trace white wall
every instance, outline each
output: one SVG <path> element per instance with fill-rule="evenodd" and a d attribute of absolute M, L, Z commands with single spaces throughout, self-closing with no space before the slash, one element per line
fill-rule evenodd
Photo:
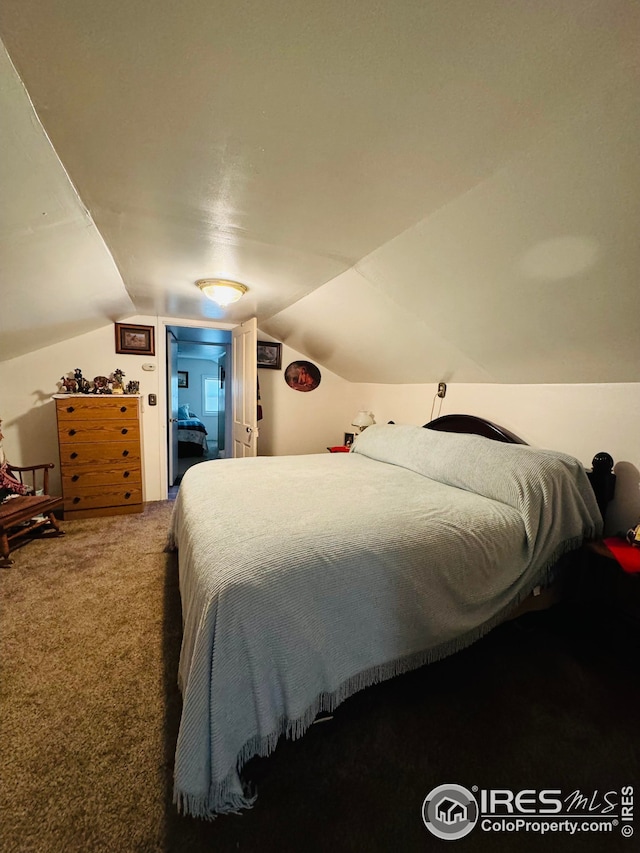
<path fill-rule="evenodd" d="M 56 465 L 51 481 L 51 490 L 60 491 L 59 458 L 55 410 L 52 395 L 59 392 L 59 378 L 79 367 L 87 378 L 111 374 L 117 367 L 124 371 L 127 380 L 140 380 L 144 469 L 144 500 L 149 501 L 165 499 L 167 494 L 165 366 L 166 362 L 165 325 L 211 326 L 211 323 L 189 323 L 173 318 L 132 316 L 126 322 L 154 325 L 156 329 L 156 356 L 116 355 L 113 324 L 0 364 L 0 416 L 3 420 L 4 446 L 7 457 L 17 465 L 52 460 Z M 258 370 L 264 416 L 260 423 L 259 454 L 276 455 L 326 452 L 327 446 L 342 443 L 344 431 L 352 431 L 349 425 L 350 419 L 360 406 L 358 395 L 353 392 L 354 386 L 319 365 L 322 373 L 321 383 L 315 391 L 303 393 L 290 389 L 284 381 L 284 369 L 290 362 L 305 357 L 283 345 L 282 371 Z M 152 393 L 157 395 L 158 405 L 150 408 L 147 396 Z M 141 364 L 153 364 L 156 370 L 143 372 Z"/>
<path fill-rule="evenodd" d="M 177 321 L 143 316 L 127 318 L 131 323 L 157 324 L 156 356 L 115 355 L 113 324 L 0 364 L 0 416 L 3 420 L 4 448 L 7 457 L 16 464 L 55 461 L 51 489 L 59 489 L 59 462 L 56 419 L 52 395 L 58 392 L 60 377 L 79 367 L 89 379 L 122 368 L 127 380 L 136 379 L 141 382 L 145 501 L 160 500 L 166 498 L 166 417 L 164 324 Z M 588 468 L 595 453 L 605 450 L 613 455 L 618 480 L 616 496 L 608 515 L 608 531 L 622 530 L 640 520 L 640 383 L 577 385 L 507 385 L 451 383 L 442 405 L 440 414 L 460 412 L 481 415 L 508 428 L 532 445 L 565 451 L 579 458 Z M 260 423 L 259 454 L 276 455 L 326 452 L 327 446 L 340 444 L 354 414 L 361 408 L 373 411 L 378 424 L 388 421 L 421 424 L 429 420 L 436 390 L 436 385 L 385 385 L 349 383 L 321 366 L 322 381 L 316 390 L 304 394 L 290 389 L 284 381 L 284 368 L 292 361 L 305 357 L 283 344 L 282 370 L 258 370 L 264 416 Z M 149 393 L 158 395 L 158 407 L 148 406 Z M 144 363 L 156 365 L 152 373 L 141 370 Z"/>
<path fill-rule="evenodd" d="M 79 367 L 89 380 L 98 375 L 109 375 L 118 367 L 125 372 L 125 381 L 140 380 L 143 455 L 144 459 L 144 500 L 159 500 L 162 493 L 157 460 L 159 452 L 165 452 L 160 443 L 158 420 L 158 407 L 148 407 L 147 396 L 151 393 L 158 395 L 160 380 L 164 381 L 164 373 L 158 368 L 158 357 L 115 354 L 114 325 L 110 324 L 102 328 L 44 348 L 10 360 L 0 362 L 0 415 L 3 419 L 4 447 L 7 458 L 16 464 L 30 464 L 52 461 L 56 464 L 51 480 L 51 490 L 60 492 L 60 471 L 55 408 L 52 395 L 59 392 L 59 379 Z M 155 324 L 155 317 L 128 317 L 128 322 L 150 325 Z M 150 372 L 142 371 L 142 364 L 154 364 L 156 369 Z"/>
<path fill-rule="evenodd" d="M 287 365 L 296 360 L 308 360 L 305 356 L 283 344 L 282 351 L 282 370 L 258 369 L 258 376 L 264 417 L 259 423 L 259 434 L 258 449 L 259 455 L 289 455 L 327 452 L 327 447 L 343 443 L 344 431 L 353 431 L 349 424 L 349 419 L 357 410 L 353 385 L 320 365 L 321 381 L 315 391 L 301 392 L 291 389 L 284 380 L 284 373 Z M 271 338 L 259 332 L 257 337 L 261 340 L 271 340 Z"/>
<path fill-rule="evenodd" d="M 532 445 L 566 452 L 576 457 L 588 468 L 596 452 L 605 451 L 613 456 L 617 478 L 616 497 L 609 509 L 607 520 L 607 533 L 625 529 L 640 520 L 640 383 L 547 385 L 449 384 L 440 411 L 440 401 L 436 400 L 433 414 L 466 413 L 482 416 L 508 428 Z M 384 385 L 362 384 L 357 387 L 364 406 L 374 412 L 377 422 L 422 423 L 429 422 L 437 385 Z"/>

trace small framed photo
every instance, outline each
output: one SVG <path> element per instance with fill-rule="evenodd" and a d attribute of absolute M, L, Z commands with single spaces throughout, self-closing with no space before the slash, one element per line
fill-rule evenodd
<path fill-rule="evenodd" d="M 280 370 L 282 357 L 282 344 L 275 342 L 257 341 L 257 368 L 266 368 Z"/>
<path fill-rule="evenodd" d="M 189 388 L 188 381 L 188 371 L 177 371 L 178 384 L 178 388 Z"/>
<path fill-rule="evenodd" d="M 155 356 L 155 351 L 154 326 L 138 325 L 115 323 L 115 332 L 116 354 L 128 354 L 148 356 Z"/>
<path fill-rule="evenodd" d="M 344 436 L 344 443 L 343 441 L 344 446 L 349 447 L 353 444 L 354 440 L 354 433 L 345 433 Z"/>

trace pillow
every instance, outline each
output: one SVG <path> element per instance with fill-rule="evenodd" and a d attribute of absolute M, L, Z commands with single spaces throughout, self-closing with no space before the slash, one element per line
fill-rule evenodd
<path fill-rule="evenodd" d="M 178 412 L 178 419 L 188 419 L 191 417 L 189 411 L 189 404 L 179 405 Z"/>
<path fill-rule="evenodd" d="M 442 483 L 479 494 L 521 510 L 539 495 L 561 491 L 564 486 L 576 489 L 592 511 L 598 516 L 594 494 L 581 463 L 573 457 L 561 452 L 534 448 L 528 445 L 504 443 L 475 435 L 435 431 L 411 425 L 390 425 L 374 424 L 358 436 L 351 451 L 379 461 L 400 466 Z"/>

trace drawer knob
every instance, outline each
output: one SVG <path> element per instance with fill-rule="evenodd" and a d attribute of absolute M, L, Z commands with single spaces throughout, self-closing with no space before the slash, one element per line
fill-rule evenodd
<path fill-rule="evenodd" d="M 131 493 L 130 492 L 126 492 L 124 496 L 127 500 L 128 499 L 131 497 Z"/>
<path fill-rule="evenodd" d="M 73 413 L 75 410 L 76 409 L 72 406 L 68 406 L 66 410 L 69 413 Z"/>
<path fill-rule="evenodd" d="M 124 478 L 128 478 L 130 476 L 130 472 L 129 471 L 125 471 L 123 474 L 123 475 Z"/>
<path fill-rule="evenodd" d="M 128 429 L 127 428 L 123 428 L 121 431 L 121 434 L 126 435 L 128 433 Z"/>
<path fill-rule="evenodd" d="M 73 452 L 70 454 L 70 458 L 72 459 L 76 459 L 78 455 L 78 453 L 77 452 Z"/>
<path fill-rule="evenodd" d="M 127 407 L 126 406 L 122 406 L 120 409 L 121 412 L 124 413 L 127 411 Z"/>
<path fill-rule="evenodd" d="M 73 482 L 75 482 L 79 480 L 79 475 L 75 474 L 71 478 Z"/>
<path fill-rule="evenodd" d="M 124 450 L 122 453 L 122 454 L 123 457 L 127 457 L 129 455 L 129 451 L 128 450 Z"/>
<path fill-rule="evenodd" d="M 74 429 L 70 429 L 68 432 L 68 433 L 70 436 L 74 436 L 76 434 L 76 430 Z"/>
<path fill-rule="evenodd" d="M 81 498 L 77 496 L 75 497 L 74 497 L 72 502 L 75 504 L 79 503 L 81 499 Z"/>

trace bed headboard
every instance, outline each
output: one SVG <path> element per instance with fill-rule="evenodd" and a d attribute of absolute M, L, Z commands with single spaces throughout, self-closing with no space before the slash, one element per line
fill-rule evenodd
<path fill-rule="evenodd" d="M 481 417 L 464 414 L 448 414 L 440 417 L 422 426 L 426 428 L 442 431 L 480 435 L 481 436 L 506 443 L 527 444 L 524 440 L 508 430 Z"/>
<path fill-rule="evenodd" d="M 463 414 L 452 414 L 442 416 L 424 425 L 424 428 L 450 432 L 474 434 L 506 443 L 527 444 L 524 440 L 508 430 L 481 417 Z M 592 470 L 586 472 L 592 485 L 601 514 L 604 520 L 608 502 L 614 498 L 616 477 L 613 471 L 614 460 L 607 452 L 598 452 L 592 462 Z"/>

